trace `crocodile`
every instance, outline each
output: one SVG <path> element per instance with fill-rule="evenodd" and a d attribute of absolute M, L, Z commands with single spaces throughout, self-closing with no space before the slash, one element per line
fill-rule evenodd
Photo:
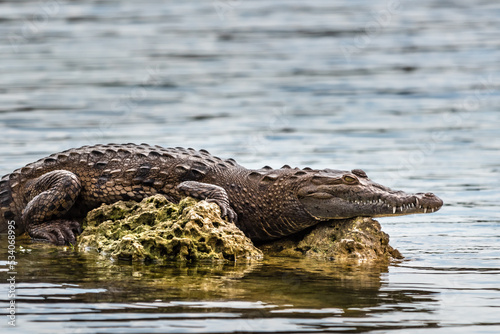
<path fill-rule="evenodd" d="M 55 244 L 74 244 L 81 229 L 80 223 L 87 212 L 105 203 L 112 203 L 122 200 L 139 200 L 159 193 L 172 202 L 179 202 L 181 198 L 188 196 L 217 203 L 220 208 L 222 216 L 237 225 L 251 240 L 256 242 L 276 239 L 299 232 L 322 221 L 362 216 L 373 217 L 391 216 L 435 212 L 441 208 L 443 201 L 433 193 L 421 193 L 409 194 L 402 191 L 396 191 L 371 181 L 362 169 L 347 171 L 329 169 L 293 168 L 287 165 L 277 170 L 267 166 L 260 169 L 248 169 L 240 165 L 233 159 L 222 159 L 212 155 L 208 151 L 189 148 L 166 148 L 144 144 L 137 145 L 129 143 L 86 146 L 53 154 L 16 170 L 0 179 L 0 233 L 5 233 L 9 225 L 15 225 L 16 234 L 27 233 L 34 240 L 46 241 Z"/>

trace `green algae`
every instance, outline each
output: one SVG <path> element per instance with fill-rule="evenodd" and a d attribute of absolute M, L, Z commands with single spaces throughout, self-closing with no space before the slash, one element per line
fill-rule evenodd
<path fill-rule="evenodd" d="M 191 198 L 185 198 L 178 204 L 169 203 L 164 196 L 156 195 L 145 199 L 139 203 L 131 201 L 120 201 L 110 205 L 103 205 L 89 212 L 83 224 L 84 230 L 78 239 L 77 249 L 81 251 L 93 249 L 102 254 L 117 259 L 160 262 L 173 260 L 182 261 L 198 261 L 203 260 L 222 261 L 226 260 L 234 261 L 262 259 L 262 253 L 235 225 L 224 220 L 220 216 L 220 208 L 214 203 L 209 203 L 205 201 L 197 201 Z"/>
<path fill-rule="evenodd" d="M 84 231 L 78 238 L 77 251 L 95 250 L 102 255 L 117 259 L 160 262 L 169 261 L 236 261 L 261 260 L 264 254 L 268 257 L 283 257 L 308 258 L 341 262 L 369 263 L 402 258 L 401 254 L 389 245 L 389 236 L 381 230 L 380 223 L 370 218 L 359 218 L 323 222 L 305 231 L 293 236 L 255 246 L 237 226 L 221 218 L 219 207 L 214 203 L 187 198 L 181 200 L 179 204 L 170 203 L 164 196 L 156 195 L 139 202 L 121 201 L 100 207 L 89 212 L 83 224 Z"/>
<path fill-rule="evenodd" d="M 261 245 L 260 247 L 266 255 L 297 257 L 305 257 L 323 260 L 332 260 L 339 262 L 369 263 L 379 261 L 388 261 L 394 259 L 402 259 L 403 257 L 397 249 L 392 248 L 389 244 L 389 236 L 381 230 L 381 226 L 377 221 L 367 217 L 358 217 L 353 219 L 335 220 L 321 223 L 315 226 L 308 232 Z"/>

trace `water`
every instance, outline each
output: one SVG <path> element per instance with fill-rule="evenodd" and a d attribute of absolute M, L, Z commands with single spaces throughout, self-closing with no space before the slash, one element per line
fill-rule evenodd
<path fill-rule="evenodd" d="M 406 256 L 405 261 L 387 266 L 347 266 L 292 259 L 271 259 L 252 265 L 171 264 L 167 266 L 113 263 L 67 249 L 16 241 L 25 250 L 17 252 L 17 328 L 11 328 L 3 316 L 0 324 L 2 332 L 37 333 L 143 333 L 162 332 L 183 333 L 290 332 L 500 333 L 500 220 L 499 135 L 500 5 L 494 1 L 322 1 L 194 1 L 190 2 L 140 1 L 50 1 L 2 1 L 0 7 L 0 175 L 56 151 L 93 143 L 131 142 L 204 148 L 221 157 L 232 157 L 248 168 L 289 165 L 344 169 L 363 168 L 374 181 L 411 192 L 432 191 L 445 200 L 445 206 L 436 214 L 379 219 L 385 231 L 391 235 L 391 244 Z M 8 286 L 4 278 L 0 288 L 1 313 L 7 314 Z M 7 277 L 7 257 L 1 257 L 0 270 Z"/>

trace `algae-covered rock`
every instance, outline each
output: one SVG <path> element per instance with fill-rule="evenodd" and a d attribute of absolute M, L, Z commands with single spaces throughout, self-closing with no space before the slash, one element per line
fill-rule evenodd
<path fill-rule="evenodd" d="M 250 240 L 235 225 L 224 220 L 220 216 L 220 208 L 214 203 L 185 198 L 178 204 L 169 203 L 164 196 L 156 195 L 145 199 L 139 203 L 131 201 L 121 201 L 108 205 L 104 205 L 89 212 L 84 222 L 84 232 L 79 236 L 77 250 L 95 249 L 100 253 L 119 259 L 143 260 L 153 260 L 159 262 L 167 260 L 179 260 L 183 261 L 200 260 L 228 260 L 232 261 L 262 258 L 262 252 L 254 246 Z"/>
<path fill-rule="evenodd" d="M 79 236 L 77 248 L 81 250 L 95 249 L 100 253 L 114 258 L 144 261 L 150 260 L 161 262 L 168 260 L 190 261 L 199 260 L 223 260 L 262 259 L 262 251 L 269 256 L 284 256 L 330 260 L 337 262 L 375 262 L 381 260 L 397 259 L 402 258 L 401 254 L 389 245 L 389 236 L 381 230 L 380 223 L 370 218 L 357 218 L 324 222 L 296 235 L 260 245 L 256 248 L 240 229 L 220 217 L 220 209 L 216 204 L 187 198 L 175 205 L 162 196 L 156 195 L 145 199 L 139 203 L 131 201 L 121 201 L 108 205 L 104 205 L 89 212 L 84 222 L 84 232 Z"/>
<path fill-rule="evenodd" d="M 381 230 L 380 224 L 375 220 L 365 217 L 357 217 L 357 218 L 324 222 L 315 226 L 308 232 L 258 246 L 263 250 L 266 255 L 300 257 L 308 257 L 312 258 L 334 260 L 338 262 L 371 262 L 404 258 L 397 249 L 393 249 L 389 244 L 389 236 Z"/>

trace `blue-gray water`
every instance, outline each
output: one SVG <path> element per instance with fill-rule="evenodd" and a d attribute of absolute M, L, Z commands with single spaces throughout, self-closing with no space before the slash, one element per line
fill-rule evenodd
<path fill-rule="evenodd" d="M 92 143 L 131 142 L 204 148 L 221 157 L 232 157 L 246 167 L 293 165 L 341 169 L 363 168 L 375 181 L 411 192 L 432 191 L 445 200 L 445 206 L 436 214 L 379 219 L 384 229 L 391 237 L 391 243 L 407 257 L 403 262 L 381 267 L 342 267 L 330 263 L 277 259 L 249 266 L 168 265 L 164 267 L 111 263 L 60 248 L 18 242 L 17 265 L 16 328 L 9 327 L 6 315 L 0 318 L 1 333 L 153 333 L 315 332 L 428 333 L 500 333 L 500 154 L 500 4 L 493 0 L 283 1 L 208 0 L 204 1 L 12 1 L 0 1 L 0 175 L 56 151 Z M 1 255 L 0 314 L 8 313 L 7 258 Z"/>

